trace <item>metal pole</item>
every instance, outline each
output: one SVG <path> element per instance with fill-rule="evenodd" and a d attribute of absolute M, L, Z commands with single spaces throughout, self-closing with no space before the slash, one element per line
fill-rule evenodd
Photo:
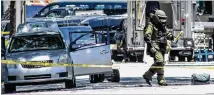
<path fill-rule="evenodd" d="M 21 2 L 22 6 L 22 13 L 21 16 L 22 14 L 22 19 L 21 23 L 25 23 L 26 21 L 26 1 L 23 1 Z"/>
<path fill-rule="evenodd" d="M 192 2 L 191 1 L 187 1 L 187 12 L 188 16 L 187 14 L 187 18 L 186 22 L 187 20 L 186 26 L 187 24 L 186 30 L 187 34 L 186 37 L 188 38 L 192 38 L 191 24 L 192 20 L 192 13 L 191 15 L 192 11 L 191 13 L 192 6 Z"/>
<path fill-rule="evenodd" d="M 214 17 L 214 1 L 212 1 L 212 14 Z"/>
<path fill-rule="evenodd" d="M 130 44 L 131 45 L 132 29 L 133 31 L 132 27 L 133 29 L 132 16 L 132 1 L 131 0 L 127 0 L 127 15 L 128 13 L 127 22 L 127 46 L 128 48 Z"/>
<path fill-rule="evenodd" d="M 15 14 L 16 18 L 16 30 L 18 26 L 20 23 L 21 25 L 21 19 L 22 21 L 21 17 L 22 19 L 21 14 L 21 9 L 22 5 L 21 7 L 21 1 L 20 0 L 16 0 L 16 5 L 15 3 L 16 7 L 15 5 L 16 11 L 16 16 Z"/>
<path fill-rule="evenodd" d="M 196 7 L 196 1 L 193 1 L 192 8 L 192 17 L 193 17 L 192 21 L 193 25 L 192 28 L 196 28 L 193 26 L 195 26 L 196 14 L 196 10 L 197 12 Z"/>

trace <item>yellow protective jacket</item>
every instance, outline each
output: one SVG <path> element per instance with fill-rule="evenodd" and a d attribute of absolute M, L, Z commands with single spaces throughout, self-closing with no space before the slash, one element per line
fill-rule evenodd
<path fill-rule="evenodd" d="M 166 27 L 163 29 L 159 29 L 154 25 L 150 22 L 149 21 L 146 27 L 145 26 L 144 35 L 144 39 L 147 44 L 148 48 L 147 46 L 147 49 L 153 48 L 152 47 L 156 49 L 157 50 L 161 50 L 159 49 L 163 50 L 164 49 L 165 51 L 167 44 L 167 40 L 173 40 L 174 38 L 172 34 L 172 33 L 169 32 Z M 163 40 L 160 39 L 164 39 L 165 44 L 166 42 L 165 46 L 164 43 L 162 46 L 159 44 L 163 43 Z"/>

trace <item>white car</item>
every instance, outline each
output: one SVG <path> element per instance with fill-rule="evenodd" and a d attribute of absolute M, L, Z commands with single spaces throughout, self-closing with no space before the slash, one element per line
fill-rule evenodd
<path fill-rule="evenodd" d="M 24 61 L 49 62 L 53 64 L 67 63 L 72 64 L 82 64 L 105 65 L 112 65 L 111 58 L 110 46 L 107 40 L 109 37 L 100 33 L 97 33 L 92 30 L 90 26 L 84 25 L 76 25 L 70 26 L 64 25 L 60 25 L 59 29 L 54 31 L 50 29 L 50 30 L 42 28 L 38 29 L 34 29 L 34 31 L 27 30 L 24 32 L 20 31 L 11 37 L 6 53 L 6 59 L 11 60 Z M 16 86 L 41 84 L 61 82 L 65 82 L 65 88 L 72 88 L 76 86 L 75 76 L 86 75 L 90 75 L 90 83 L 102 82 L 106 78 L 111 81 L 116 82 L 120 81 L 119 71 L 114 69 L 114 70 L 110 67 L 103 68 L 93 67 L 62 67 L 64 66 L 56 67 L 49 67 L 30 65 L 17 64 L 15 65 L 7 65 L 8 71 L 7 79 L 4 83 L 4 89 L 6 93 L 16 91 Z"/>

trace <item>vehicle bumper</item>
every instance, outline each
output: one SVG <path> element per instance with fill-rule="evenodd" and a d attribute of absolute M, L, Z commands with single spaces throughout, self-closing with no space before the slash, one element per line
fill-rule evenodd
<path fill-rule="evenodd" d="M 72 80 L 72 73 L 67 72 L 72 68 L 70 67 L 49 67 L 33 68 L 24 68 L 19 64 L 17 64 L 17 68 L 9 68 L 8 70 L 7 81 L 4 83 L 8 84 L 7 83 L 19 85 L 24 84 L 32 84 L 37 83 L 35 84 L 43 83 L 43 84 L 47 82 L 47 83 L 54 82 L 62 82 L 66 80 Z"/>
<path fill-rule="evenodd" d="M 175 51 L 178 50 L 176 51 L 181 50 L 193 50 L 193 48 L 191 47 L 173 47 L 172 46 L 171 51 Z"/>
<path fill-rule="evenodd" d="M 57 83 L 64 82 L 69 80 L 73 80 L 69 78 L 51 78 L 49 79 L 41 79 L 29 80 L 25 80 L 11 81 L 6 82 L 3 84 L 12 84 L 17 86 L 30 85 L 37 85 L 44 84 Z"/>

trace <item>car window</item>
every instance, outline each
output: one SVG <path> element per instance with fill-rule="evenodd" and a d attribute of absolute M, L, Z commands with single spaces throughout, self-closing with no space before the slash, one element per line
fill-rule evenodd
<path fill-rule="evenodd" d="M 95 5 L 94 9 L 97 10 L 104 10 L 104 13 L 107 15 L 114 15 L 123 14 L 127 12 L 127 10 L 126 5 L 120 4 L 98 4 L 96 5 Z"/>
<path fill-rule="evenodd" d="M 9 49 L 9 52 L 19 52 L 23 51 L 40 50 L 47 50 L 64 49 L 65 47 L 62 39 L 59 34 L 55 34 L 53 35 L 38 35 L 26 36 L 22 36 L 14 37 L 12 38 L 12 42 Z"/>
<path fill-rule="evenodd" d="M 68 15 L 75 15 L 74 11 L 72 10 L 68 10 Z"/>
<path fill-rule="evenodd" d="M 66 10 L 61 10 L 63 9 L 59 10 L 52 10 L 51 13 L 50 11 L 46 17 L 54 17 L 61 18 L 66 16 Z"/>
<path fill-rule="evenodd" d="M 48 7 L 41 12 L 41 16 L 43 16 L 49 12 L 51 10 L 57 8 L 59 8 L 59 5 L 55 5 Z"/>
<path fill-rule="evenodd" d="M 59 8 L 59 5 L 54 5 L 50 7 L 50 11 L 51 10 Z"/>
<path fill-rule="evenodd" d="M 71 5 L 66 5 L 65 7 L 71 8 L 75 8 L 77 6 L 73 4 L 69 4 Z"/>
<path fill-rule="evenodd" d="M 98 10 L 102 10 L 106 7 L 103 5 L 96 5 L 95 9 Z"/>
<path fill-rule="evenodd" d="M 43 16 L 47 13 L 49 12 L 49 8 L 44 9 L 41 13 L 41 16 Z"/>
<path fill-rule="evenodd" d="M 74 46 L 79 47 L 93 45 L 104 43 L 105 43 L 104 35 L 103 35 L 99 33 L 72 33 L 72 35 L 71 39 L 72 45 L 76 45 Z"/>
<path fill-rule="evenodd" d="M 81 10 L 85 10 L 89 9 L 89 6 L 87 5 L 81 5 L 79 6 Z"/>
<path fill-rule="evenodd" d="M 120 5 L 114 5 L 114 9 L 122 9 L 122 6 Z"/>
<path fill-rule="evenodd" d="M 97 5 L 96 4 L 95 9 L 98 10 L 110 9 L 114 9 L 112 7 L 112 5 L 106 5 L 102 4 L 104 5 Z"/>
<path fill-rule="evenodd" d="M 75 8 L 79 10 L 88 10 L 89 9 L 89 5 L 84 4 L 76 5 L 72 4 L 70 5 L 66 5 L 66 7 L 71 8 Z"/>

